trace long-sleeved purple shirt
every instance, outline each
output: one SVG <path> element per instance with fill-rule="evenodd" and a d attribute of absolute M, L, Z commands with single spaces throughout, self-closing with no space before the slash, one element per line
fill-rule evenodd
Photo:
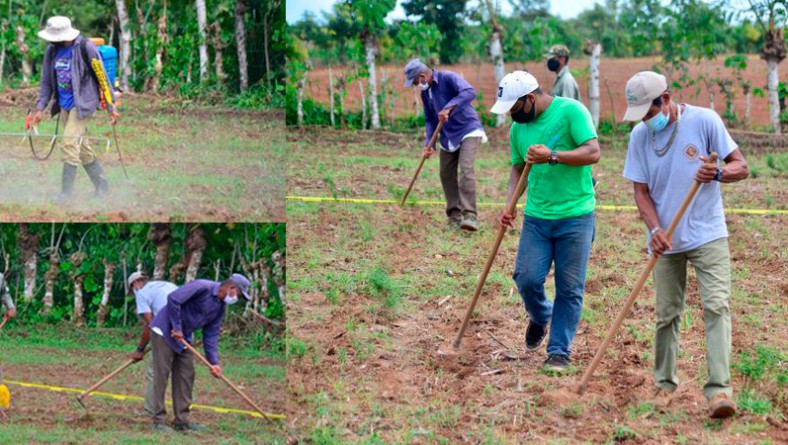
<path fill-rule="evenodd" d="M 449 141 L 453 147 L 459 146 L 464 136 L 473 131 L 483 129 L 481 122 L 472 105 L 472 101 L 476 98 L 476 90 L 458 74 L 453 72 L 433 70 L 433 79 L 430 89 L 421 93 L 425 118 L 426 130 L 425 146 L 427 145 L 438 123 L 438 113 L 445 108 L 457 106 L 450 114 L 448 121 L 441 127 L 440 142 L 444 148 L 449 149 Z"/>
<path fill-rule="evenodd" d="M 218 299 L 219 282 L 208 280 L 195 280 L 182 286 L 168 295 L 167 304 L 154 318 L 150 328 L 160 328 L 166 342 L 175 352 L 180 353 L 186 348 L 170 336 L 171 330 L 181 331 L 187 341 L 192 342 L 192 333 L 198 329 L 203 329 L 203 339 L 206 358 L 211 364 L 219 364 L 218 349 L 218 343 L 222 320 L 227 305 Z"/>

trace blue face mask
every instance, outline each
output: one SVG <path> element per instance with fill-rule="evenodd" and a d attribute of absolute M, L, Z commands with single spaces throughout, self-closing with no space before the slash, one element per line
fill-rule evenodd
<path fill-rule="evenodd" d="M 669 117 L 664 114 L 661 111 L 653 117 L 645 122 L 648 128 L 656 133 L 664 130 L 667 125 L 669 121 Z"/>

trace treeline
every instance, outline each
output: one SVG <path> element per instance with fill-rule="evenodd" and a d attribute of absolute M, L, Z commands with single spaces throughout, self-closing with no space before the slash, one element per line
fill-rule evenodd
<path fill-rule="evenodd" d="M 45 26 L 47 18 L 56 15 L 67 16 L 84 37 L 99 37 L 118 50 L 117 86 L 125 91 L 173 94 L 186 98 L 213 98 L 242 97 L 234 102 L 242 106 L 254 106 L 278 100 L 284 88 L 284 44 L 285 4 L 282 0 L 3 0 L 0 4 L 0 85 L 11 87 L 36 85 L 46 43 L 36 35 Z"/>
<path fill-rule="evenodd" d="M 135 300 L 125 280 L 133 271 L 141 271 L 154 280 L 165 280 L 180 285 L 198 278 L 222 281 L 234 272 L 243 273 L 252 281 L 252 301 L 245 305 L 241 301 L 231 311 L 264 328 L 282 329 L 285 316 L 285 224 L 155 224 L 133 223 L 71 224 L 0 224 L 0 262 L 11 296 L 17 307 L 19 319 L 25 322 L 69 322 L 77 326 L 125 326 L 136 323 Z"/>

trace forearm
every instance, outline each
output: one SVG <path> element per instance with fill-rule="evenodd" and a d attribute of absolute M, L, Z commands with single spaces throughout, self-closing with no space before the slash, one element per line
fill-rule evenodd
<path fill-rule="evenodd" d="M 139 351 L 143 351 L 144 349 L 148 344 L 150 340 L 150 328 L 149 324 L 145 323 L 142 332 L 137 348 Z"/>
<path fill-rule="evenodd" d="M 647 190 L 639 189 L 636 184 L 635 195 L 635 201 L 641 218 L 646 225 L 649 231 L 659 226 L 659 221 L 655 206 Z"/>
<path fill-rule="evenodd" d="M 592 139 L 573 150 L 558 152 L 558 163 L 573 166 L 582 166 L 594 164 L 598 162 L 600 158 L 600 151 L 598 143 L 596 139 Z"/>
<path fill-rule="evenodd" d="M 510 180 L 508 188 L 507 197 L 507 204 L 511 202 L 516 190 L 517 185 L 522 174 L 525 164 L 513 165 L 510 174 Z M 515 197 L 515 201 L 519 200 L 520 196 Z"/>
<path fill-rule="evenodd" d="M 736 160 L 728 163 L 722 167 L 722 177 L 720 182 L 725 183 L 732 183 L 740 181 L 747 178 L 749 175 L 748 166 L 745 160 Z"/>
<path fill-rule="evenodd" d="M 467 88 L 462 90 L 444 106 L 444 110 L 471 103 L 476 97 L 476 91 L 472 88 Z"/>

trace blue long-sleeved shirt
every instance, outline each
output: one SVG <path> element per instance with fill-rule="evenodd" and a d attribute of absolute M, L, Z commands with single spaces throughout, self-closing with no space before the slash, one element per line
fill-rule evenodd
<path fill-rule="evenodd" d="M 226 308 L 226 304 L 218 299 L 219 282 L 208 280 L 195 280 L 182 286 L 168 295 L 167 304 L 154 318 L 151 328 L 159 328 L 163 334 L 164 341 L 177 353 L 181 353 L 186 347 L 172 338 L 170 334 L 171 330 L 181 331 L 187 341 L 192 342 L 192 333 L 198 329 L 202 329 L 205 354 L 208 361 L 212 364 L 219 364 L 218 349 L 218 341 L 221 328 L 222 318 Z"/>
<path fill-rule="evenodd" d="M 430 90 L 421 92 L 426 126 L 426 137 L 423 145 L 427 145 L 438 123 L 438 113 L 443 109 L 454 106 L 456 107 L 450 114 L 447 122 L 443 125 L 440 135 L 440 144 L 447 149 L 451 146 L 455 147 L 459 146 L 464 136 L 472 131 L 483 129 L 481 122 L 472 105 L 472 101 L 476 98 L 476 91 L 469 83 L 458 74 L 450 71 L 440 71 L 434 70 Z"/>

